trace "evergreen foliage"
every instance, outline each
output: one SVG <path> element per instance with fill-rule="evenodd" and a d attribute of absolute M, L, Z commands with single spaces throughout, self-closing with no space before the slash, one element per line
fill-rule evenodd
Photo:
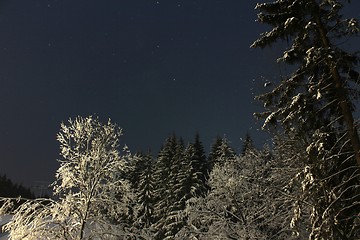
<path fill-rule="evenodd" d="M 207 186 L 208 170 L 208 163 L 202 142 L 200 140 L 200 135 L 197 133 L 195 136 L 195 140 L 193 144 L 190 144 L 186 150 L 186 154 L 187 158 L 190 158 L 192 172 L 191 173 L 192 178 L 191 182 L 193 186 L 192 185 L 191 190 L 190 192 L 192 196 L 200 196 L 205 194 L 208 188 Z"/>
<path fill-rule="evenodd" d="M 259 12 L 257 21 L 273 26 L 270 31 L 262 34 L 259 39 L 253 43 L 252 47 L 266 47 L 280 40 L 286 40 L 289 47 L 277 61 L 287 64 L 291 64 L 294 70 L 291 74 L 282 77 L 272 90 L 257 97 L 264 105 L 266 111 L 256 116 L 265 118 L 264 128 L 281 125 L 288 134 L 294 134 L 303 142 L 302 149 L 297 150 L 308 157 L 302 159 L 304 165 L 297 175 L 303 177 L 302 188 L 298 188 L 299 194 L 296 201 L 302 200 L 313 206 L 310 216 L 311 226 L 310 239 L 355 239 L 360 238 L 360 228 L 359 221 L 360 205 L 359 190 L 360 142 L 353 116 L 354 104 L 358 97 L 359 75 L 356 70 L 358 63 L 358 56 L 341 48 L 341 42 L 359 32 L 358 22 L 354 19 L 343 19 L 341 12 L 343 6 L 341 1 L 331 0 L 310 0 L 288 1 L 277 0 L 265 3 L 257 4 L 256 8 Z M 300 218 L 300 212 L 305 208 L 303 204 L 299 204 L 299 210 L 293 214 Z"/>
<path fill-rule="evenodd" d="M 168 213 L 168 207 L 173 203 L 174 199 L 172 198 L 173 194 L 170 189 L 170 182 L 175 180 L 171 178 L 174 176 L 173 170 L 179 166 L 173 166 L 176 161 L 176 155 L 179 149 L 179 144 L 175 135 L 174 134 L 165 140 L 164 144 L 159 153 L 155 163 L 154 180 L 155 184 L 154 193 L 154 222 L 153 226 L 155 233 L 156 239 L 163 239 L 165 236 L 164 222 L 166 217 Z"/>
<path fill-rule="evenodd" d="M 135 222 L 140 228 L 149 228 L 153 224 L 154 202 L 154 178 L 153 173 L 154 165 L 153 167 L 154 161 L 152 155 L 149 153 L 145 155 L 142 155 L 141 160 L 139 166 L 141 166 L 141 171 L 138 171 L 139 175 L 139 181 L 135 189 L 136 191 L 136 196 L 138 207 L 138 212 L 136 217 Z"/>
<path fill-rule="evenodd" d="M 211 148 L 208 158 L 208 165 L 210 172 L 214 165 L 217 164 L 221 164 L 227 159 L 236 157 L 235 156 L 235 152 L 233 148 L 231 147 L 229 141 L 225 138 L 227 137 L 220 138 L 222 137 L 217 136 Z"/>
<path fill-rule="evenodd" d="M 186 223 L 186 219 L 182 214 L 187 200 L 196 195 L 204 195 L 207 189 L 206 184 L 206 176 L 207 170 L 206 157 L 198 134 L 196 135 L 194 143 L 185 147 L 182 139 L 178 140 L 176 136 L 172 135 L 165 141 L 164 145 L 160 151 L 155 163 L 154 178 L 155 178 L 154 205 L 154 222 L 153 226 L 155 233 L 155 239 L 172 239 L 176 234 Z"/>
<path fill-rule="evenodd" d="M 254 150 L 255 149 L 253 145 L 253 141 L 249 133 L 246 133 L 245 139 L 244 139 L 241 153 L 242 155 L 246 155 L 247 152 L 250 152 Z"/>

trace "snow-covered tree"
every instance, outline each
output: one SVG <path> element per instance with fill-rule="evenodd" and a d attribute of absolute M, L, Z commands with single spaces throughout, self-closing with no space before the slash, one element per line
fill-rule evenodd
<path fill-rule="evenodd" d="M 263 33 L 260 38 L 253 43 L 252 47 L 266 47 L 281 39 L 287 41 L 289 47 L 277 61 L 293 65 L 294 72 L 287 76 L 283 76 L 276 86 L 274 83 L 272 91 L 256 97 L 263 102 L 267 110 L 261 115 L 266 117 L 265 125 L 276 120 L 282 124 L 288 130 L 295 128 L 312 131 L 330 122 L 332 126 L 341 127 L 346 133 L 346 137 L 351 144 L 356 159 L 360 166 L 360 143 L 352 114 L 354 109 L 352 103 L 357 97 L 357 87 L 359 80 L 359 75 L 356 71 L 358 56 L 354 53 L 348 52 L 341 48 L 341 41 L 346 40 L 359 30 L 358 22 L 354 19 L 343 19 L 340 12 L 343 6 L 339 0 L 300 0 L 296 1 L 290 0 L 277 0 L 272 2 L 257 4 L 256 8 L 259 12 L 258 17 L 259 22 L 269 24 L 274 28 L 270 31 Z"/>
<path fill-rule="evenodd" d="M 163 239 L 165 235 L 164 222 L 168 212 L 168 207 L 175 201 L 172 197 L 171 187 L 174 175 L 173 171 L 175 170 L 178 161 L 175 160 L 180 153 L 180 148 L 179 143 L 176 136 L 174 134 L 167 138 L 158 155 L 155 162 L 154 179 L 154 223 L 152 226 L 155 232 L 155 239 Z"/>
<path fill-rule="evenodd" d="M 79 228 L 80 240 L 83 236 L 85 227 L 88 220 L 106 224 L 110 221 L 116 221 L 127 209 L 127 204 L 133 197 L 131 193 L 129 184 L 120 177 L 125 165 L 128 156 L 122 157 L 119 153 L 119 138 L 121 135 L 121 130 L 109 120 L 106 124 L 102 124 L 99 120 L 91 117 L 84 118 L 78 117 L 74 121 L 70 120 L 69 125 L 61 124 L 61 130 L 58 136 L 61 152 L 60 167 L 57 172 L 56 177 L 58 181 L 54 184 L 54 193 L 59 196 L 63 204 L 70 204 L 74 209 L 71 213 L 71 218 L 79 222 L 80 230 Z M 72 196 L 72 201 L 68 202 L 69 196 Z"/>
<path fill-rule="evenodd" d="M 181 157 L 177 163 L 178 167 L 178 170 L 174 176 L 170 189 L 173 194 L 171 196 L 174 201 L 168 208 L 168 213 L 165 219 L 164 227 L 166 230 L 165 236 L 170 239 L 174 238 L 177 232 L 181 230 L 186 224 L 186 217 L 182 213 L 186 205 L 186 201 L 192 197 L 205 195 L 206 189 L 206 185 L 204 173 L 201 171 L 205 169 L 205 162 L 200 162 L 205 159 L 205 155 L 202 159 L 201 152 L 195 146 L 195 144 L 189 144 L 186 148 L 181 155 Z"/>
<path fill-rule="evenodd" d="M 207 180 L 209 172 L 208 171 L 208 163 L 202 142 L 200 140 L 200 135 L 197 133 L 195 136 L 195 140 L 193 144 L 191 144 L 194 148 L 194 152 L 192 155 L 192 151 L 186 151 L 185 154 L 190 157 L 191 161 L 191 165 L 193 170 L 193 175 L 194 181 L 193 185 L 198 187 L 192 188 L 192 196 L 199 196 L 205 194 L 207 190 Z"/>
<path fill-rule="evenodd" d="M 245 139 L 243 140 L 243 144 L 242 148 L 241 153 L 243 155 L 245 155 L 249 150 L 250 152 L 254 150 L 255 148 L 253 144 L 253 140 L 248 132 L 247 134 L 246 132 Z"/>
<path fill-rule="evenodd" d="M 135 224 L 139 225 L 139 227 L 144 228 L 148 228 L 152 225 L 153 221 L 154 207 L 154 178 L 153 173 L 154 165 L 153 167 L 154 160 L 150 153 L 146 155 L 142 155 L 141 159 L 139 162 L 141 165 L 141 171 L 139 171 L 139 181 L 136 188 L 136 196 L 138 207 L 138 212 L 137 216 L 135 220 Z"/>
<path fill-rule="evenodd" d="M 211 170 L 215 164 L 219 163 L 220 165 L 224 161 L 230 158 L 234 158 L 235 157 L 235 153 L 234 149 L 230 146 L 230 142 L 228 141 L 226 137 L 222 137 L 217 136 L 213 144 L 212 144 L 210 152 L 208 158 L 209 171 L 211 171 Z"/>
<path fill-rule="evenodd" d="M 273 195 L 271 198 L 275 205 L 273 212 L 276 213 L 276 219 L 284 228 L 293 233 L 296 237 L 296 239 L 307 239 L 311 230 L 310 218 L 313 204 L 303 197 L 304 186 L 307 186 L 309 181 L 311 181 L 311 175 L 307 172 L 306 163 L 307 156 L 305 148 L 306 144 L 294 134 L 279 134 L 273 137 L 273 148 L 270 152 L 267 147 L 262 150 L 262 158 L 266 159 L 270 167 L 270 171 L 265 171 L 264 175 L 267 180 L 267 184 L 272 191 L 268 191 Z"/>
<path fill-rule="evenodd" d="M 360 227 L 359 223 L 360 205 L 359 188 L 360 142 L 353 115 L 355 108 L 354 104 L 359 94 L 359 74 L 357 70 L 359 58 L 356 54 L 344 48 L 344 44 L 350 37 L 359 32 L 359 26 L 356 19 L 344 19 L 340 13 L 346 1 L 332 0 L 278 0 L 269 2 L 257 4 L 256 8 L 259 12 L 258 21 L 272 26 L 271 30 L 262 34 L 259 39 L 253 43 L 252 47 L 266 47 L 280 40 L 287 43 L 288 47 L 278 61 L 285 64 L 290 64 L 293 72 L 281 78 L 268 92 L 256 98 L 263 102 L 266 111 L 257 115 L 265 119 L 264 127 L 275 126 L 281 126 L 289 134 L 295 133 L 299 141 L 303 141 L 303 148 L 298 150 L 307 157 L 302 159 L 304 167 L 296 174 L 303 179 L 297 200 L 309 203 L 313 208 L 309 217 L 312 224 L 309 239 L 352 239 L 360 238 Z M 303 210 L 304 204 L 300 204 L 298 213 Z"/>
<path fill-rule="evenodd" d="M 185 150 L 182 140 L 177 145 L 175 151 L 172 161 L 171 170 L 169 176 L 169 182 L 167 196 L 164 198 L 167 199 L 168 205 L 166 208 L 166 213 L 164 217 L 160 222 L 164 231 L 164 235 L 163 239 L 173 239 L 174 235 L 182 228 L 185 223 L 184 219 L 180 217 L 179 213 L 184 209 L 185 205 L 186 198 L 188 198 L 190 190 L 189 189 L 189 176 L 191 172 L 191 164 L 189 159 L 185 155 Z"/>
<path fill-rule="evenodd" d="M 155 188 L 154 221 L 153 226 L 156 232 L 155 239 L 173 239 L 176 234 L 186 223 L 186 218 L 183 217 L 182 212 L 184 210 L 186 201 L 190 198 L 197 195 L 201 195 L 205 193 L 207 189 L 205 180 L 207 171 L 206 158 L 198 134 L 195 139 L 195 143 L 185 147 L 181 139 L 177 140 L 176 136 L 172 135 L 166 141 L 156 161 L 155 168 L 155 175 L 156 181 Z"/>
<path fill-rule="evenodd" d="M 209 182 L 210 192 L 204 197 L 195 197 L 190 199 L 184 212 L 188 218 L 188 226 L 178 233 L 178 237 L 184 239 L 189 239 L 192 237 L 195 239 L 271 239 L 271 237 L 278 239 L 289 239 L 289 231 L 278 234 L 282 229 L 278 225 L 280 221 L 274 213 L 275 203 L 268 184 L 265 172 L 270 170 L 270 165 L 265 162 L 260 153 L 249 151 L 246 155 L 239 157 L 233 157 L 223 160 L 221 164 L 216 164 L 210 174 Z"/>
<path fill-rule="evenodd" d="M 308 182 L 309 175 L 298 175 L 304 167 L 302 160 L 306 155 L 297 150 L 304 144 L 296 139 L 284 136 L 274 138 L 274 149 L 269 149 L 266 145 L 262 151 L 254 150 L 247 151 L 245 155 L 228 158 L 220 164 L 216 164 L 210 174 L 209 183 L 210 190 L 206 196 L 190 198 L 184 213 L 189 223 L 176 235 L 177 239 L 285 239 L 304 239 L 309 236 L 311 205 L 306 199 L 302 198 L 301 188 Z"/>
<path fill-rule="evenodd" d="M 85 118 L 78 117 L 74 120 L 69 120 L 68 126 L 63 123 L 57 138 L 60 144 L 60 166 L 56 174 L 56 180 L 54 184 L 54 194 L 57 200 L 41 199 L 26 202 L 14 211 L 13 221 L 7 226 L 11 239 L 120 239 L 130 234 L 127 230 L 127 226 L 121 223 L 121 218 L 128 210 L 128 203 L 133 201 L 133 196 L 129 183 L 120 177 L 126 162 L 132 158 L 128 153 L 121 157 L 119 151 L 119 138 L 122 130 L 109 121 L 105 125 L 97 119 L 90 116 Z"/>

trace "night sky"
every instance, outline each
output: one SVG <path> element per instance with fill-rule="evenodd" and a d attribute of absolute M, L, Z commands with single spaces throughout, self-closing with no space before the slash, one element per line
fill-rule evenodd
<path fill-rule="evenodd" d="M 254 7 L 257 1 L 225 0 L 110 0 L 104 1 L 86 0 L 1 0 L 0 5 L 0 144 L 1 174 L 5 174 L 14 181 L 29 186 L 53 181 L 58 164 L 59 146 L 56 137 L 61 122 L 77 116 L 95 115 L 105 122 L 109 117 L 125 131 L 120 143 L 128 145 L 132 152 L 151 149 L 155 156 L 167 136 L 173 132 L 191 142 L 198 131 L 207 152 L 216 135 L 227 137 L 238 152 L 241 147 L 241 139 L 248 131 L 260 144 L 266 138 L 256 131 L 261 124 L 255 124 L 252 112 L 260 110 L 260 104 L 253 101 L 253 93 L 261 92 L 263 76 L 272 79 L 282 72 L 275 62 L 280 53 L 277 47 L 265 50 L 248 48 L 251 44 L 267 27 L 255 22 L 256 14 Z M 360 9 L 360 1 L 354 1 L 353 9 Z M 353 17 L 359 18 L 358 10 Z"/>

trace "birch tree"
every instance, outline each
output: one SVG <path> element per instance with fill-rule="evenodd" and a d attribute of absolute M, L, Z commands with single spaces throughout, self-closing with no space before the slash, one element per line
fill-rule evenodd
<path fill-rule="evenodd" d="M 55 200 L 47 199 L 37 199 L 33 201 L 29 200 L 13 211 L 13 221 L 7 226 L 11 239 L 120 239 L 129 235 L 133 235 L 121 221 L 123 215 L 127 213 L 129 204 L 134 199 L 129 183 L 120 177 L 126 162 L 132 159 L 128 153 L 121 156 L 119 150 L 119 138 L 122 130 L 109 121 L 103 125 L 97 118 L 90 117 L 78 117 L 74 120 L 69 120 L 68 124 L 61 123 L 61 129 L 57 136 L 60 146 L 60 166 L 56 173 L 56 180 L 53 184 Z"/>

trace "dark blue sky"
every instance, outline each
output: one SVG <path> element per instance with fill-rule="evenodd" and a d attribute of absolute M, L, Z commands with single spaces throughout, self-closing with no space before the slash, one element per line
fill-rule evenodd
<path fill-rule="evenodd" d="M 259 50 L 249 49 L 250 45 L 266 27 L 255 22 L 256 14 L 254 7 L 257 1 L 221 0 L 110 0 L 104 1 L 86 0 L 20 0 L 16 1 L 2 0 L 0 4 L 0 103 L 1 110 L 0 127 L 0 144 L 1 174 L 6 173 L 11 179 L 29 186 L 34 185 L 38 181 L 52 181 L 58 165 L 57 161 L 59 148 L 56 138 L 60 123 L 78 115 L 84 116 L 95 114 L 104 120 L 109 118 L 125 130 L 121 142 L 128 145 L 132 151 L 153 149 L 155 154 L 167 136 L 173 132 L 190 142 L 198 131 L 207 151 L 216 135 L 226 135 L 238 151 L 241 147 L 241 138 L 248 132 L 259 138 L 252 114 L 260 108 L 253 101 L 253 92 L 260 92 L 262 84 L 261 77 L 273 78 L 281 72 L 274 62 L 280 53 L 277 49 Z M 355 8 L 360 9 L 359 3 L 354 3 Z"/>

